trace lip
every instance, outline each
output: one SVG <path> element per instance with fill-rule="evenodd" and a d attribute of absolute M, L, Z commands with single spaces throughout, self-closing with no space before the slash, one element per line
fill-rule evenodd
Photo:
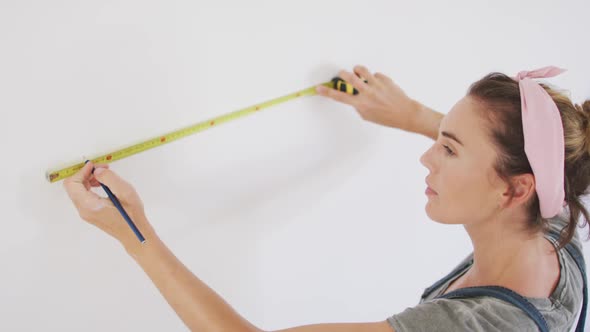
<path fill-rule="evenodd" d="M 426 195 L 437 195 L 437 193 L 429 187 L 428 186 L 425 192 Z"/>
<path fill-rule="evenodd" d="M 425 193 L 427 195 L 437 195 L 437 192 L 433 190 L 430 186 L 430 185 L 427 180 L 426 183 L 427 187 Z"/>

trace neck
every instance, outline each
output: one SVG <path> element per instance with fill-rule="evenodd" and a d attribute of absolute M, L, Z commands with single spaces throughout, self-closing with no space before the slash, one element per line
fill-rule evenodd
<path fill-rule="evenodd" d="M 529 235 L 520 228 L 522 223 L 515 223 L 514 219 L 504 221 L 494 220 L 474 225 L 464 225 L 471 239 L 474 249 L 474 261 L 469 273 L 469 283 L 488 285 L 501 285 L 511 281 L 523 271 L 529 270 L 538 266 L 541 257 L 548 254 L 548 243 L 541 234 Z"/>

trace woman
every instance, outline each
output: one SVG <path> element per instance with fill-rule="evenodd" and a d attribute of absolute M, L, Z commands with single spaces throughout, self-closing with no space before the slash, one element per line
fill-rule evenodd
<path fill-rule="evenodd" d="M 554 76 L 562 71 L 553 67 L 520 73 L 515 79 L 495 72 L 472 84 L 467 94 L 444 116 L 411 99 L 387 75 L 370 73 L 365 67 L 356 66 L 353 73 L 342 70 L 340 76 L 360 92 L 354 95 L 319 86 L 319 94 L 353 106 L 365 120 L 431 137 L 436 142 L 419 160 L 429 169 L 426 212 L 431 219 L 446 224 L 463 224 L 472 241 L 475 250 L 445 278 L 427 289 L 418 305 L 379 322 L 309 325 L 282 330 L 291 332 L 406 331 L 538 331 L 543 325 L 551 331 L 565 331 L 572 328 L 581 305 L 585 275 L 569 251 L 582 250 L 576 224 L 582 214 L 586 222 L 590 218 L 580 199 L 590 183 L 590 99 L 581 106 L 572 104 L 568 97 L 544 85 L 536 83 L 533 78 Z M 262 331 L 235 312 L 226 302 L 185 267 L 158 237 L 145 215 L 142 203 L 134 188 L 105 165 L 95 165 L 96 171 L 92 174 L 93 165 L 89 162 L 80 172 L 64 181 L 64 186 L 82 218 L 116 238 L 143 269 L 187 326 L 193 331 Z M 99 197 L 91 191 L 100 182 L 108 186 L 120 200 L 147 240 L 141 245 L 109 199 Z M 478 294 L 466 294 L 470 291 L 485 291 Z"/>

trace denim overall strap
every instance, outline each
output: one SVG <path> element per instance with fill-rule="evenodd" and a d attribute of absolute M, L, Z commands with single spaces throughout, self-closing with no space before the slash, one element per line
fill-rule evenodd
<path fill-rule="evenodd" d="M 438 297 L 436 298 L 444 298 L 448 299 L 459 298 L 468 298 L 485 296 L 492 297 L 499 299 L 512 304 L 524 311 L 535 323 L 541 332 L 549 332 L 548 326 L 543 316 L 536 308 L 536 307 L 525 298 L 512 290 L 498 286 L 484 286 L 480 287 L 473 287 L 461 288 Z"/>
<path fill-rule="evenodd" d="M 578 320 L 578 323 L 575 332 L 583 332 L 585 327 L 585 322 L 586 318 L 588 297 L 586 268 L 584 257 L 582 252 L 570 243 L 568 243 L 565 247 L 566 250 L 575 261 L 581 273 L 583 281 L 583 299 L 582 306 Z M 557 240 L 559 238 L 559 234 L 555 232 L 551 231 L 548 233 L 553 239 Z"/>
<path fill-rule="evenodd" d="M 527 313 L 535 322 L 541 331 L 548 331 L 548 327 L 542 315 L 527 299 L 509 289 L 498 286 L 486 286 L 480 287 L 462 288 L 436 298 L 455 298 L 459 297 L 463 298 L 479 296 L 492 296 L 508 302 L 517 306 Z M 574 332 L 583 332 L 585 327 L 585 323 L 587 311 L 588 293 L 586 268 L 583 253 L 570 243 L 564 247 L 568 253 L 575 261 L 581 273 L 583 280 L 583 300 L 577 326 Z M 426 289 L 422 295 L 422 299 L 428 297 L 432 291 L 438 288 L 443 284 L 454 277 L 461 271 L 471 264 L 472 259 L 457 267 L 447 275 Z M 556 241 L 559 237 L 558 233 L 551 231 L 547 234 Z"/>
<path fill-rule="evenodd" d="M 472 264 L 473 260 L 471 259 L 458 266 L 454 269 L 447 275 L 433 284 L 433 285 L 425 289 L 421 297 L 423 299 L 424 299 L 429 296 L 432 291 L 438 288 L 445 283 L 457 275 L 457 274 L 468 266 Z"/>

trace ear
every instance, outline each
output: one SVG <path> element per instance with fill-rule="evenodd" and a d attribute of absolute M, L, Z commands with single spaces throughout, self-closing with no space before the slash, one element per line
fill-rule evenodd
<path fill-rule="evenodd" d="M 536 193 L 536 184 L 535 179 L 533 174 L 528 173 L 519 175 L 513 177 L 511 181 L 514 189 L 512 201 L 510 202 L 511 193 L 508 186 L 507 184 L 503 193 L 502 192 L 501 204 L 504 208 L 515 207 L 527 203 Z"/>

